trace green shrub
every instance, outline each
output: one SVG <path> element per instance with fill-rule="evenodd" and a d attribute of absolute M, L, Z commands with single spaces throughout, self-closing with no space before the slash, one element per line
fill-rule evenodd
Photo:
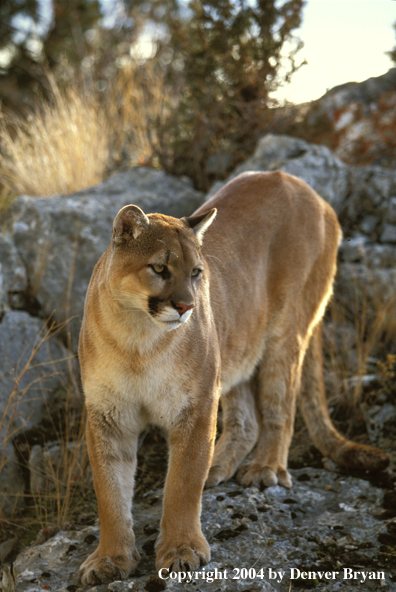
<path fill-rule="evenodd" d="M 173 97 L 178 96 L 176 108 L 165 110 L 166 116 L 156 122 L 158 140 L 155 149 L 161 165 L 170 173 L 192 177 L 197 188 L 206 190 L 211 181 L 222 176 L 253 150 L 257 140 L 271 124 L 271 107 L 275 103 L 268 97 L 279 85 L 287 82 L 298 66 L 294 57 L 303 44 L 290 33 L 300 25 L 303 0 L 292 0 L 281 3 L 274 0 L 257 0 L 253 3 L 242 0 L 190 0 L 188 14 L 183 16 L 172 1 L 164 17 L 168 33 L 158 44 L 157 60 L 161 63 L 168 63 L 166 77 L 168 85 L 173 86 Z M 227 161 L 221 165 L 219 154 L 227 154 Z M 288 56 L 284 54 L 286 41 L 288 45 Z"/>

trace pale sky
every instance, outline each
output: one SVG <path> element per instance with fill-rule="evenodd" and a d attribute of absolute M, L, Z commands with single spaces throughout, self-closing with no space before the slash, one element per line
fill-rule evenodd
<path fill-rule="evenodd" d="M 303 11 L 303 22 L 301 28 L 294 32 L 304 41 L 304 47 L 297 56 L 307 59 L 308 64 L 293 75 L 290 85 L 278 90 L 273 96 L 281 100 L 286 98 L 292 102 L 297 103 L 313 100 L 320 97 L 329 89 L 337 85 L 352 81 L 359 82 L 371 77 L 383 74 L 395 65 L 384 52 L 389 51 L 396 45 L 395 31 L 392 26 L 396 19 L 396 0 L 308 0 Z"/>

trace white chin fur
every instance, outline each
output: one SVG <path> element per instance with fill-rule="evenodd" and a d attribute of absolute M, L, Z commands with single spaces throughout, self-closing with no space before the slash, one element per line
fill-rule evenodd
<path fill-rule="evenodd" d="M 170 331 L 175 329 L 181 326 L 182 323 L 179 321 L 170 321 L 168 322 L 161 322 L 161 325 L 165 330 Z"/>
<path fill-rule="evenodd" d="M 180 321 L 183 323 L 185 323 L 190 317 L 193 311 L 192 309 L 191 309 L 187 311 L 180 317 Z"/>
<path fill-rule="evenodd" d="M 159 316 L 153 318 L 154 321 L 159 325 L 165 329 L 169 331 L 174 329 L 180 326 L 187 321 L 190 317 L 192 313 L 192 309 L 187 311 L 181 316 L 175 317 L 175 310 L 165 311 Z"/>

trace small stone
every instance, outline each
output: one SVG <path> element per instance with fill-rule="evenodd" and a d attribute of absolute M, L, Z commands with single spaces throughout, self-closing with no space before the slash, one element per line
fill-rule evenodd
<path fill-rule="evenodd" d="M 396 224 L 396 197 L 392 197 L 389 202 L 389 204 L 387 214 L 386 221 L 393 224 Z"/>
<path fill-rule="evenodd" d="M 386 224 L 388 223 L 384 224 L 384 228 L 382 233 L 380 239 L 382 243 L 396 243 L 396 225 L 394 224 Z"/>
<path fill-rule="evenodd" d="M 8 556 L 11 552 L 12 551 L 17 540 L 17 538 L 15 537 L 5 541 L 0 544 L 0 564 L 4 563 Z"/>
<path fill-rule="evenodd" d="M 1 587 L 2 592 L 15 592 L 15 583 L 13 575 L 11 572 L 11 566 L 6 564 L 3 568 L 2 572 Z"/>
<path fill-rule="evenodd" d="M 366 234 L 370 235 L 374 232 L 375 232 L 378 222 L 378 217 L 371 215 L 367 215 L 362 221 L 359 226 L 362 231 Z"/>
<path fill-rule="evenodd" d="M 361 235 L 354 238 L 349 239 L 345 239 L 340 247 L 340 254 L 343 260 L 352 263 L 359 261 L 363 259 L 365 255 L 365 245 L 367 242 L 367 238 Z"/>
<path fill-rule="evenodd" d="M 343 502 L 339 504 L 339 507 L 343 509 L 344 511 L 349 512 L 354 512 L 358 511 L 354 508 Z"/>
<path fill-rule="evenodd" d="M 108 585 L 108 591 L 111 592 L 126 592 L 133 589 L 135 583 L 131 582 L 127 582 L 119 580 L 117 580 Z"/>

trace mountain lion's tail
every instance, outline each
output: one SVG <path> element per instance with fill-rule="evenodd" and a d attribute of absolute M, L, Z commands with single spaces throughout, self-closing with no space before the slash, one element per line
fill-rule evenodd
<path fill-rule="evenodd" d="M 330 418 L 326 401 L 323 376 L 322 349 L 322 328 L 320 322 L 314 330 L 304 361 L 301 385 L 301 392 L 299 398 L 299 405 L 310 435 L 316 447 L 325 455 L 341 466 L 348 469 L 377 471 L 385 469 L 388 465 L 390 460 L 386 453 L 376 448 L 351 442 L 342 436 L 335 428 Z"/>

